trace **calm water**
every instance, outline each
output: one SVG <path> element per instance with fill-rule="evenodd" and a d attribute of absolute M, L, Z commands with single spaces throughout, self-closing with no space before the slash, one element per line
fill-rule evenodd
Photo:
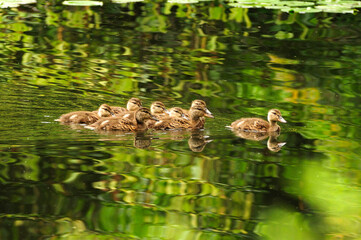
<path fill-rule="evenodd" d="M 164 3 L 105 4 L 101 7 L 82 7 L 64 6 L 58 1 L 40 1 L 35 4 L 0 10 L 0 185 L 0 239 L 180 239 L 185 240 L 252 239 L 361 239 L 361 166 L 360 133 L 361 23 L 360 15 L 323 13 L 309 14 L 287 14 L 276 10 L 229 8 L 225 5 L 209 2 L 188 5 Z M 205 131 L 149 131 L 144 134 L 134 134 L 95 132 L 79 126 L 66 126 L 53 121 L 64 113 L 77 110 L 95 110 L 100 104 L 125 105 L 129 97 L 140 97 L 146 106 L 157 99 L 169 106 L 189 107 L 191 100 L 203 99 L 216 118 L 207 120 Z M 288 123 L 282 125 L 281 135 L 252 141 L 239 137 L 225 127 L 239 117 L 255 116 L 265 118 L 270 108 L 279 108 Z M 287 143 L 283 147 L 275 148 L 276 143 Z"/>

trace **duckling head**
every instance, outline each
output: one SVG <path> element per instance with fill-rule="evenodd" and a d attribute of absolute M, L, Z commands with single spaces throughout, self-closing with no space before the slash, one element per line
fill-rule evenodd
<path fill-rule="evenodd" d="M 142 107 L 142 104 L 140 99 L 136 98 L 132 98 L 128 100 L 127 105 L 127 110 L 130 111 L 135 111 L 141 107 Z"/>
<path fill-rule="evenodd" d="M 186 118 L 184 119 L 189 120 L 184 114 L 184 113 L 182 109 L 178 107 L 173 107 L 175 108 L 170 109 L 170 113 L 168 114 L 172 117 L 179 118 Z"/>
<path fill-rule="evenodd" d="M 269 109 L 268 116 L 268 121 L 270 122 L 274 122 L 278 121 L 283 123 L 287 123 L 287 121 L 282 117 L 281 112 L 277 109 L 271 109 L 270 111 Z"/>
<path fill-rule="evenodd" d="M 115 115 L 112 110 L 110 106 L 106 104 L 102 104 L 99 108 L 98 113 L 97 113 L 99 117 L 106 117 L 113 116 Z"/>
<path fill-rule="evenodd" d="M 206 107 L 202 106 L 194 106 L 196 107 L 191 107 L 189 114 L 192 120 L 197 120 L 201 117 L 206 116 L 211 118 L 215 118 L 214 117 Z"/>
<path fill-rule="evenodd" d="M 152 114 L 158 114 L 169 113 L 169 111 L 168 111 L 163 103 L 159 101 L 156 101 L 151 104 L 151 108 L 150 109 Z"/>
<path fill-rule="evenodd" d="M 142 123 L 147 120 L 152 119 L 156 121 L 158 121 L 158 119 L 154 116 L 153 116 L 148 108 L 146 108 L 142 107 L 138 109 L 135 114 L 136 121 L 139 123 Z"/>
<path fill-rule="evenodd" d="M 214 118 L 213 114 L 207 109 L 205 101 L 197 99 L 195 100 L 193 100 L 192 103 L 191 108 L 194 107 L 198 107 L 196 106 L 203 107 L 204 107 L 206 111 L 206 114 L 204 115 L 205 117 Z"/>
<path fill-rule="evenodd" d="M 206 105 L 205 101 L 197 99 L 195 100 L 193 100 L 191 106 L 192 107 L 198 106 L 202 106 L 206 107 Z"/>

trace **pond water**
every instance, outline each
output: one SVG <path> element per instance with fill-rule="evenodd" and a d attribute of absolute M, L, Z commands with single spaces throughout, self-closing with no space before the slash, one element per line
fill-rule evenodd
<path fill-rule="evenodd" d="M 232 8 L 221 2 L 202 2 L 191 4 L 152 2 L 118 4 L 106 2 L 101 6 L 68 6 L 59 1 L 40 1 L 15 7 L 0 9 L 0 180 L 0 239 L 185 239 L 361 239 L 361 152 L 360 148 L 361 56 L 361 19 L 358 15 L 321 12 L 304 14 L 268 9 Z M 103 103 L 124 106 L 130 97 L 139 97 L 147 107 L 155 100 L 163 101 L 167 107 L 177 106 L 188 108 L 193 99 L 204 99 L 216 119 L 207 119 L 205 129 L 198 131 L 149 131 L 142 133 L 97 132 L 78 126 L 67 126 L 54 121 L 63 113 L 79 110 L 95 110 Z M 266 117 L 268 109 L 279 108 L 288 123 L 282 125 L 280 136 L 264 137 L 255 141 L 244 139 L 225 127 L 240 117 Z M 276 143 L 287 143 L 278 148 Z"/>

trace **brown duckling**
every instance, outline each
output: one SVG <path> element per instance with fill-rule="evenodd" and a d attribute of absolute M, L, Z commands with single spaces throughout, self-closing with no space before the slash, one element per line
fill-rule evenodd
<path fill-rule="evenodd" d="M 205 120 L 204 117 L 214 118 L 214 117 L 210 111 L 204 106 L 200 106 L 202 105 L 199 106 L 191 107 L 189 111 L 189 116 L 192 130 L 193 129 L 203 129 L 205 124 Z"/>
<path fill-rule="evenodd" d="M 112 108 L 113 112 L 117 115 L 125 114 L 129 112 L 133 112 L 137 110 L 141 107 L 142 107 L 142 103 L 140 99 L 138 98 L 132 98 L 128 100 L 126 108 L 122 107 L 112 106 Z"/>
<path fill-rule="evenodd" d="M 135 113 L 142 105 L 141 101 L 137 98 L 132 98 L 128 101 L 127 106 L 127 108 L 119 107 L 112 107 L 117 109 L 116 114 L 117 118 L 118 117 L 126 118 L 131 120 L 134 119 Z"/>
<path fill-rule="evenodd" d="M 275 109 L 271 109 L 268 113 L 268 122 L 262 119 L 258 118 L 242 118 L 237 120 L 232 123 L 230 127 L 234 130 L 248 131 L 255 132 L 267 132 L 280 131 L 280 127 L 277 123 L 277 121 L 284 123 L 286 123 L 286 120 L 281 116 L 281 112 L 279 110 Z"/>
<path fill-rule="evenodd" d="M 150 119 L 158 120 L 151 114 L 151 113 L 148 108 L 140 107 L 135 113 L 134 119 L 132 120 L 126 118 L 118 117 L 103 118 L 98 121 L 92 125 L 86 126 L 86 128 L 100 130 L 105 130 L 110 131 L 108 130 L 129 131 L 143 131 L 148 129 L 148 128 L 145 122 Z"/>
<path fill-rule="evenodd" d="M 109 105 L 105 104 L 103 104 L 99 107 L 98 111 L 80 111 L 72 112 L 65 114 L 61 115 L 60 118 L 55 120 L 55 121 L 59 121 L 63 123 L 76 124 L 90 124 L 94 123 L 100 119 L 101 117 L 105 117 L 114 116 L 114 113 Z"/>
<path fill-rule="evenodd" d="M 150 108 L 151 114 L 157 118 L 164 116 L 168 116 L 169 111 L 168 111 L 163 103 L 159 101 L 157 101 L 152 103 Z M 126 112 L 119 114 L 117 114 L 117 116 L 130 119 L 134 119 L 135 111 L 128 111 L 130 112 Z M 146 122 L 148 123 L 153 121 L 154 122 L 155 122 L 154 120 L 150 120 Z"/>
<path fill-rule="evenodd" d="M 159 126 L 165 125 L 165 128 L 161 128 L 164 129 L 200 129 L 204 128 L 204 123 L 206 122 L 201 119 L 206 115 L 208 115 L 208 117 L 214 118 L 213 115 L 208 114 L 207 112 L 207 108 L 203 106 L 196 106 L 191 108 L 189 111 L 190 119 L 188 120 L 184 118 L 177 118 L 177 121 L 161 120 L 159 122 L 155 123 L 155 127 L 153 128 L 157 129 L 157 125 L 161 125 Z"/>
<path fill-rule="evenodd" d="M 164 104 L 163 103 L 159 101 L 156 101 L 152 103 L 150 108 L 152 115 L 154 115 L 157 119 L 161 119 L 168 118 L 170 113 L 166 108 Z M 151 120 L 147 121 L 148 128 L 153 128 L 156 122 L 155 120 Z"/>
<path fill-rule="evenodd" d="M 177 107 L 173 107 L 175 108 L 171 108 L 168 115 L 156 116 L 160 120 L 157 122 L 151 120 L 147 122 L 149 128 L 153 128 L 157 130 L 162 130 L 178 128 L 175 126 L 177 126 L 183 122 L 184 120 L 189 121 L 189 120 L 184 114 L 181 108 Z"/>
<path fill-rule="evenodd" d="M 205 116 L 207 117 L 214 118 L 211 112 L 207 109 L 205 101 L 197 99 L 192 101 L 191 108 L 197 106 L 205 107 L 206 109 L 207 114 Z M 189 111 L 191 110 L 183 109 L 182 110 L 186 117 L 189 117 Z"/>
<path fill-rule="evenodd" d="M 187 120 L 189 120 L 189 118 L 184 114 L 183 110 L 179 107 L 174 107 L 169 110 L 169 116 L 166 116 L 165 119 L 172 118 L 183 118 Z"/>

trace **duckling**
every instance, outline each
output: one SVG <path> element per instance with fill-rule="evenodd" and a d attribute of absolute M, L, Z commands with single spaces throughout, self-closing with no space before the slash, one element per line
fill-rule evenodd
<path fill-rule="evenodd" d="M 132 120 L 125 118 L 117 117 L 103 118 L 91 125 L 85 127 L 89 129 L 103 130 L 107 130 L 130 131 L 144 131 L 148 129 L 148 128 L 145 122 L 149 119 L 152 119 L 157 120 L 151 113 L 148 108 L 140 107 L 135 113 L 134 119 Z"/>
<path fill-rule="evenodd" d="M 205 124 L 205 118 L 203 117 L 213 118 L 215 118 L 214 117 L 210 111 L 204 106 L 200 106 L 202 105 L 199 106 L 191 107 L 189 111 L 189 115 L 192 129 L 203 129 Z"/>
<path fill-rule="evenodd" d="M 188 120 L 184 118 L 179 118 L 178 117 L 176 121 L 173 121 L 161 120 L 155 124 L 154 128 L 157 129 L 158 125 L 160 126 L 165 125 L 165 127 L 160 129 L 200 129 L 204 128 L 204 121 L 202 121 L 202 116 L 203 118 L 206 114 L 209 117 L 214 118 L 213 115 L 208 114 L 207 112 L 207 108 L 203 106 L 194 106 L 196 107 L 191 107 L 189 111 L 190 119 Z M 163 124 L 163 121 L 167 122 Z"/>
<path fill-rule="evenodd" d="M 162 119 L 175 118 L 183 118 L 187 120 L 189 120 L 189 118 L 184 114 L 183 110 L 179 107 L 174 107 L 169 110 L 169 116 L 166 116 Z"/>
<path fill-rule="evenodd" d="M 168 118 L 170 113 L 166 108 L 164 104 L 163 103 L 159 101 L 156 101 L 152 103 L 150 108 L 151 110 L 152 115 L 154 115 L 157 119 L 161 119 Z M 148 128 L 153 128 L 156 122 L 155 120 L 151 120 L 147 121 Z"/>
<path fill-rule="evenodd" d="M 139 109 L 142 105 L 141 101 L 137 98 L 132 98 L 128 101 L 127 106 L 127 108 L 120 107 L 113 107 L 113 109 L 115 108 L 116 110 L 116 116 L 119 117 L 126 118 L 131 120 L 134 119 L 135 113 L 135 111 Z"/>
<path fill-rule="evenodd" d="M 157 118 L 160 120 L 157 122 L 150 120 L 147 122 L 148 126 L 148 128 L 153 128 L 157 130 L 163 130 L 176 128 L 175 126 L 179 125 L 182 121 L 186 120 L 189 121 L 189 120 L 184 114 L 181 108 L 177 107 L 173 107 L 175 108 L 171 108 L 168 115 L 157 116 Z"/>
<path fill-rule="evenodd" d="M 80 111 L 72 112 L 65 114 L 61 115 L 60 118 L 55 120 L 63 123 L 76 124 L 90 124 L 94 123 L 100 119 L 101 117 L 105 117 L 114 116 L 114 113 L 109 105 L 105 104 L 102 104 L 96 112 L 86 111 Z"/>
<path fill-rule="evenodd" d="M 155 115 L 157 117 L 169 116 L 169 112 L 166 108 L 164 104 L 165 103 L 163 103 L 159 101 L 156 101 L 152 103 L 150 108 L 152 115 Z"/>
<path fill-rule="evenodd" d="M 280 131 L 280 127 L 277 123 L 277 121 L 284 123 L 286 123 L 286 120 L 281 116 L 281 112 L 279 110 L 275 109 L 271 109 L 268 113 L 268 122 L 262 119 L 258 118 L 242 118 L 237 120 L 232 123 L 230 127 L 234 130 L 238 130 L 256 132 L 267 132 Z"/>
<path fill-rule="evenodd" d="M 163 103 L 159 101 L 157 101 L 152 103 L 150 108 L 151 114 L 155 116 L 157 118 L 164 116 L 168 116 L 169 111 L 168 111 Z M 127 111 L 129 112 L 124 112 L 120 114 L 117 114 L 118 117 L 121 117 L 129 119 L 134 119 L 135 111 Z M 152 122 L 156 123 L 155 122 L 155 120 L 148 120 L 147 123 Z"/>
<path fill-rule="evenodd" d="M 208 117 L 208 115 L 212 116 L 209 118 L 214 118 L 211 112 L 207 109 L 205 101 L 197 99 L 192 101 L 191 108 L 197 106 L 205 107 L 206 109 L 207 114 L 204 116 Z M 186 117 L 189 117 L 189 110 L 185 109 L 182 109 L 182 110 Z"/>
<path fill-rule="evenodd" d="M 126 108 L 122 107 L 114 106 L 111 107 L 113 111 L 116 115 L 120 115 L 126 113 L 124 114 L 138 110 L 141 106 L 142 108 L 142 103 L 140 99 L 138 98 L 132 98 L 127 101 L 127 106 Z"/>

